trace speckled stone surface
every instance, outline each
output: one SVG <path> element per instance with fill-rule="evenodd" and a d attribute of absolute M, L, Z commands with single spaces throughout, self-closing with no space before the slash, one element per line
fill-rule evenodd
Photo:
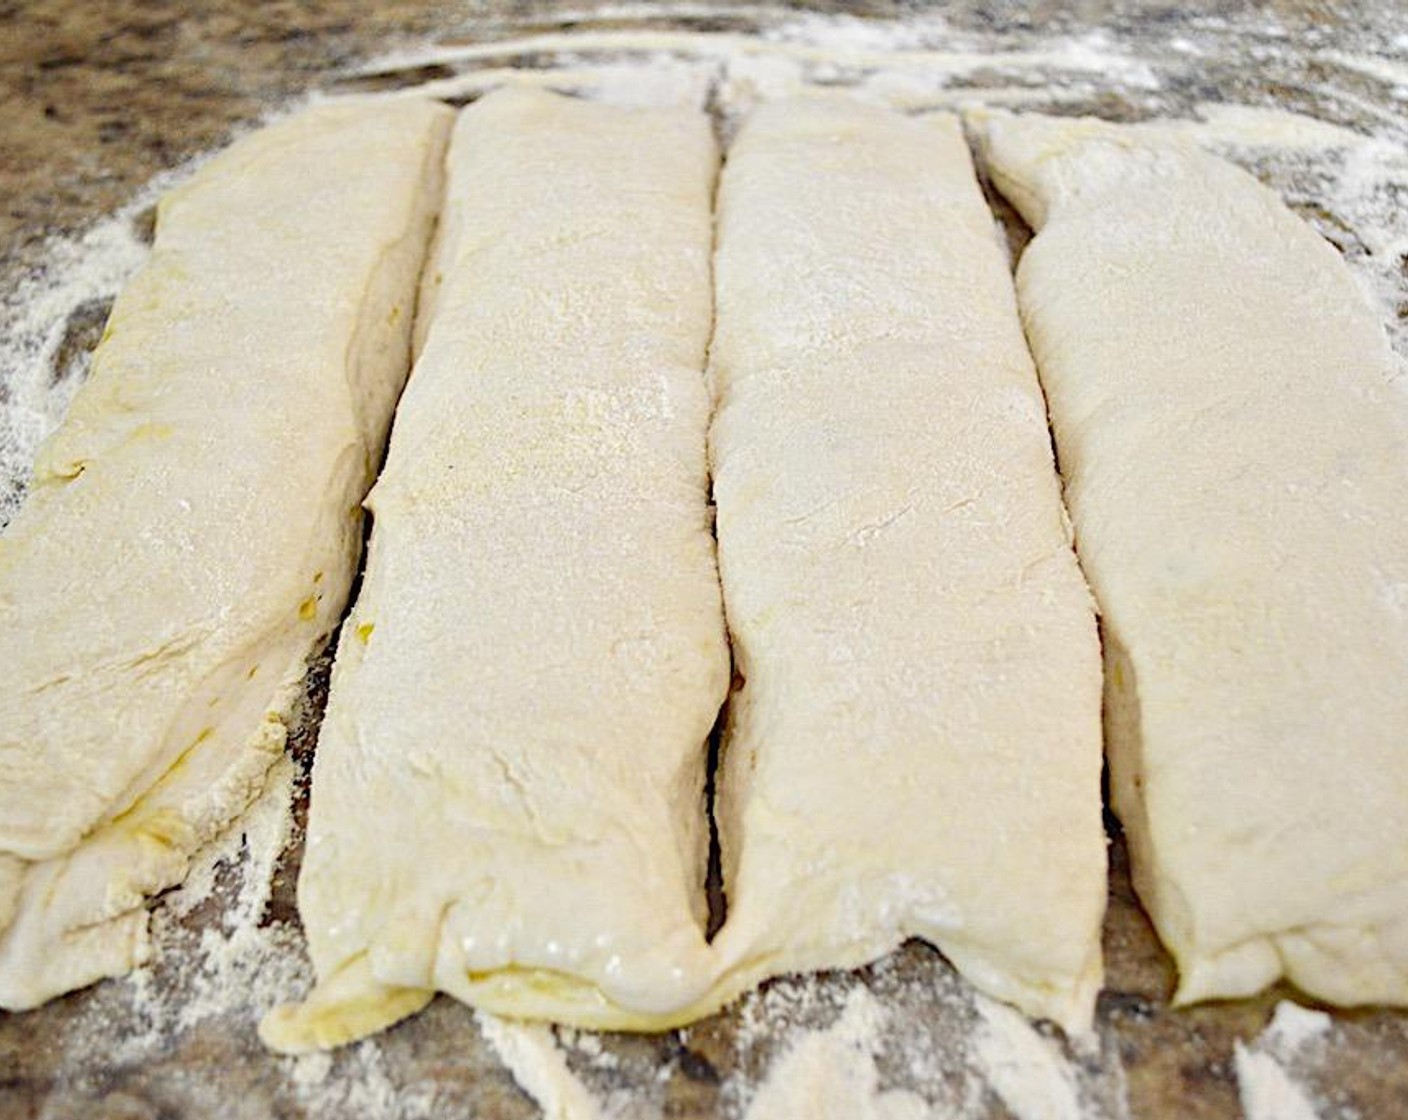
<path fill-rule="evenodd" d="M 130 199 L 154 174 L 226 141 L 233 131 L 290 96 L 337 83 L 355 61 L 401 44 L 488 39 L 540 28 L 593 26 L 582 4 L 381 2 L 172 4 L 122 0 L 96 5 L 66 1 L 0 6 L 0 284 L 39 266 L 49 237 L 74 234 Z M 95 1050 L 74 1067 L 74 1025 L 92 1013 L 102 993 L 88 990 L 24 1015 L 0 1014 L 0 1118 L 303 1117 L 315 1114 L 291 1085 L 285 1065 L 259 1047 L 252 1022 L 207 1021 L 171 1036 L 156 1055 L 127 1063 Z M 1174 973 L 1133 896 L 1117 825 L 1112 822 L 1111 905 L 1106 923 L 1107 983 L 1099 1005 L 1107 1046 L 1117 1049 L 1131 1116 L 1200 1119 L 1239 1116 L 1232 1047 L 1259 1034 L 1285 989 L 1242 1002 L 1174 1011 L 1167 1006 Z M 423 1014 L 383 1035 L 378 1044 L 379 1115 L 481 1116 L 514 1120 L 540 1114 L 485 1045 L 469 1011 L 441 997 Z M 742 1043 L 738 1014 L 719 1015 L 682 1035 L 607 1038 L 618 1072 L 597 1077 L 603 1089 L 652 1081 L 657 1090 L 643 1115 L 696 1119 L 720 1114 L 723 1084 L 757 1074 L 777 1047 L 764 1034 Z M 1310 1084 L 1325 1117 L 1408 1117 L 1408 1015 L 1386 1011 L 1336 1012 L 1334 1037 Z M 1039 36 L 1104 28 L 1112 37 L 1151 49 L 1208 15 L 1237 21 L 1244 4 L 1174 3 L 982 4 L 961 0 L 944 11 L 954 29 L 1020 44 Z M 1352 125 L 1359 102 L 1401 111 L 1386 89 L 1348 73 L 1337 83 L 1347 97 L 1326 101 L 1308 70 L 1283 57 L 1250 69 L 1230 33 L 1193 79 L 1167 93 L 1174 102 L 1266 98 Z M 1391 3 L 1362 10 L 1351 5 L 1281 2 L 1262 9 L 1281 37 L 1381 51 L 1408 27 Z M 933 951 L 916 943 L 863 976 L 878 991 L 947 972 Z M 636 25 L 748 30 L 757 11 L 714 2 L 707 14 L 685 20 L 638 11 Z M 264 920 L 293 922 L 297 850 L 286 857 Z M 370 1076 L 346 1050 L 333 1059 L 329 1082 Z M 1115 117 L 1144 114 L 1146 107 L 1096 95 L 1091 106 Z M 883 19 L 916 10 L 911 4 L 867 3 L 846 10 Z M 311 755 L 316 719 L 298 735 L 293 751 L 305 769 Z M 219 915 L 200 911 L 189 917 L 193 930 Z M 100 320 L 75 334 L 79 346 L 96 334 Z M 325 677 L 314 677 L 313 708 L 317 707 Z M 1010 1115 L 994 1097 L 986 1115 Z"/>

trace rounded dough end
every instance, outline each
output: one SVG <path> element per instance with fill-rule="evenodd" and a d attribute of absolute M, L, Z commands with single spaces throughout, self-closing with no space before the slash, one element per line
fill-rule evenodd
<path fill-rule="evenodd" d="M 332 1049 L 374 1034 L 419 1011 L 429 1003 L 435 994 L 431 990 L 387 987 L 376 981 L 365 956 L 359 956 L 339 969 L 302 1003 L 276 1006 L 263 1017 L 258 1028 L 259 1037 L 267 1048 L 282 1054 L 296 1055 Z"/>

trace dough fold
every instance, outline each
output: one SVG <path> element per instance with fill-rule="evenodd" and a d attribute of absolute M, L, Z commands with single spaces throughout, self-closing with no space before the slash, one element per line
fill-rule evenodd
<path fill-rule="evenodd" d="M 444 107 L 410 100 L 394 104 L 346 103 L 316 107 L 238 142 L 162 201 L 152 256 L 115 303 L 88 381 L 38 458 L 27 500 L 0 540 L 0 968 L 0 1006 L 18 1010 L 134 966 L 145 954 L 145 898 L 183 879 L 190 855 L 248 805 L 284 744 L 286 718 L 306 668 L 342 613 L 361 545 L 360 502 L 370 484 L 406 369 L 415 288 L 438 202 L 440 156 L 450 120 Z"/>
<path fill-rule="evenodd" d="M 386 467 L 369 500 L 376 521 L 360 598 L 344 627 L 314 769 L 308 839 L 298 898 L 319 985 L 305 1004 L 274 1009 L 260 1027 L 269 1046 L 291 1052 L 348 1042 L 414 1011 L 437 989 L 496 1012 L 608 1028 L 666 1027 L 709 986 L 702 878 L 706 864 L 705 744 L 728 685 L 729 664 L 707 500 L 705 351 L 711 323 L 711 197 L 718 157 L 707 117 L 694 111 L 622 109 L 511 87 L 482 98 L 462 113 L 449 148 L 447 204 L 423 298 L 424 347 L 399 410 Z"/>
<path fill-rule="evenodd" d="M 710 357 L 718 407 L 711 434 L 721 578 L 742 688 L 731 696 L 718 794 L 728 918 L 715 945 L 725 995 L 778 973 L 859 966 L 915 935 L 936 944 L 980 989 L 1078 1032 L 1088 1029 L 1101 976 L 1099 933 L 1105 900 L 1105 846 L 1101 810 L 1100 664 L 1094 611 L 1070 545 L 1039 387 L 1021 333 L 1009 272 L 956 120 L 946 114 L 911 119 L 840 97 L 816 97 L 766 105 L 746 121 L 728 156 L 718 199 L 717 326 Z"/>
<path fill-rule="evenodd" d="M 1161 128 L 993 114 L 978 124 L 995 181 L 1038 231 L 1018 269 L 1019 300 L 1048 400 L 1082 562 L 1103 613 L 1112 801 L 1129 838 L 1136 887 L 1180 970 L 1179 1003 L 1249 995 L 1283 976 L 1311 995 L 1341 1005 L 1408 1002 L 1408 542 L 1408 412 L 1382 325 L 1333 249 L 1250 176 Z"/>

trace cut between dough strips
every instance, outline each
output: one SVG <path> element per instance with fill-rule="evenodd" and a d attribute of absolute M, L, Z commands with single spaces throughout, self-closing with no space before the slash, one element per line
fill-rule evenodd
<path fill-rule="evenodd" d="M 307 668 L 342 613 L 361 544 L 360 502 L 370 484 L 407 367 L 411 310 L 436 205 L 448 110 L 430 102 L 319 106 L 238 142 L 162 202 L 152 257 L 116 301 L 88 380 L 39 456 L 28 498 L 0 540 L 0 1004 L 18 1010 L 131 968 L 146 955 L 146 897 L 183 880 L 191 853 L 249 805 L 284 745 L 287 718 Z"/>
<path fill-rule="evenodd" d="M 1178 1003 L 1250 995 L 1283 976 L 1312 996 L 1343 1005 L 1408 1003 L 1408 525 L 1408 410 L 1381 323 L 1336 252 L 1249 175 L 1157 127 L 989 113 L 977 122 L 994 180 L 1038 232 L 1019 264 L 1020 304 L 1046 391 L 1083 565 L 1103 611 L 1111 796 L 1129 840 L 1135 885 L 1179 967 Z"/>

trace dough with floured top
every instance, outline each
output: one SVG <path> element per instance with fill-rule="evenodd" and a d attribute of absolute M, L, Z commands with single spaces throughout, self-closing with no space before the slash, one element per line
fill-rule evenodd
<path fill-rule="evenodd" d="M 1156 127 L 996 114 L 978 123 L 995 182 L 1038 231 L 1019 268 L 1020 303 L 1047 394 L 1080 555 L 1102 611 L 1107 667 L 1108 748 L 1114 805 L 1129 838 L 1136 887 L 1179 966 L 1178 1002 L 1246 996 L 1284 976 L 1313 996 L 1340 1004 L 1408 1003 L 1408 460 L 1408 408 L 1381 324 L 1335 251 L 1249 175 Z"/>
<path fill-rule="evenodd" d="M 386 467 L 370 498 L 376 522 L 361 597 L 344 627 L 315 765 L 299 906 L 319 984 L 304 1004 L 274 1010 L 260 1028 L 267 1044 L 288 1052 L 335 1045 L 377 1030 L 422 1006 L 436 989 L 496 1012 L 605 1028 L 661 1028 L 686 1017 L 711 980 L 704 928 L 706 741 L 729 682 L 729 663 L 710 528 L 705 443 L 710 405 L 702 374 L 711 321 L 711 199 L 718 158 L 707 116 L 691 110 L 628 110 L 510 87 L 480 99 L 462 113 L 450 147 L 446 211 L 425 293 L 426 340 L 398 414 Z"/>
<path fill-rule="evenodd" d="M 450 113 L 427 101 L 347 103 L 317 107 L 239 141 L 162 201 L 152 257 L 117 299 L 87 382 L 39 456 L 27 500 L 0 540 L 0 1007 L 23 1008 L 130 967 L 145 954 L 145 898 L 183 878 L 190 854 L 248 805 L 284 744 L 286 719 L 312 655 L 340 618 L 361 546 L 360 502 L 371 482 L 406 370 L 415 288 L 438 199 L 439 164 Z"/>
<path fill-rule="evenodd" d="M 859 966 L 915 935 L 936 943 L 977 987 L 1077 1032 L 1088 1028 L 1101 976 L 1099 932 L 1105 901 L 1105 857 L 1101 810 L 1100 663 L 1093 609 L 1070 546 L 1039 388 L 1018 322 L 1011 280 L 956 120 L 944 115 L 911 119 L 834 95 L 768 104 L 747 120 L 730 152 L 719 193 L 717 328 L 710 356 L 719 407 L 711 435 L 721 575 L 743 688 L 732 697 L 718 792 L 728 917 L 716 945 L 723 989 L 735 991 L 775 973 Z"/>

